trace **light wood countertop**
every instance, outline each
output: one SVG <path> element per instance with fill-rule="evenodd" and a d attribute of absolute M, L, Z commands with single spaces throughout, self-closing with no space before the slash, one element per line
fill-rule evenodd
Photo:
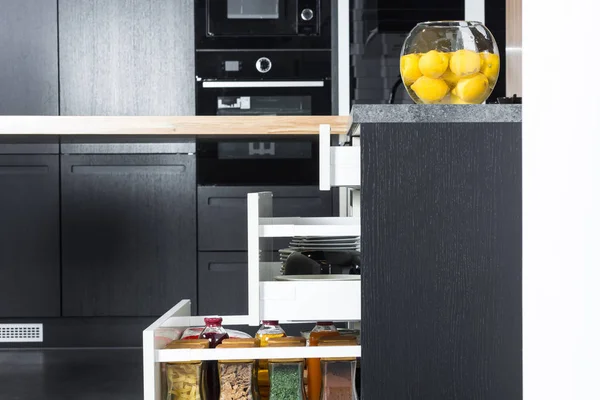
<path fill-rule="evenodd" d="M 141 117 L 129 117 L 109 116 L 105 117 L 65 116 L 0 116 L 0 135 L 110 135 L 263 135 L 296 135 L 319 134 L 319 124 L 331 124 L 331 134 L 346 134 L 350 127 L 352 117 L 346 116 L 191 116 L 163 117 L 159 116 Z"/>

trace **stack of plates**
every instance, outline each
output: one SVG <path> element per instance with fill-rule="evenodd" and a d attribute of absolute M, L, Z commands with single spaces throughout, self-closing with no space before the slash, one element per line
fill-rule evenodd
<path fill-rule="evenodd" d="M 338 237 L 293 237 L 288 248 L 279 250 L 280 259 L 283 264 L 292 252 L 299 251 L 309 251 L 313 250 L 330 251 L 360 251 L 360 237 L 356 236 L 342 236 Z"/>

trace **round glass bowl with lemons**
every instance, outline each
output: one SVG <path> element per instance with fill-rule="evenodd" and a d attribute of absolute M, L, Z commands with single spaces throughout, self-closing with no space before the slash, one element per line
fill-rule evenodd
<path fill-rule="evenodd" d="M 408 93 L 416 103 L 431 104 L 480 104 L 486 101 L 494 88 L 500 72 L 500 61 L 499 52 L 495 39 L 489 30 L 479 22 L 461 21 L 420 22 L 410 33 L 404 43 L 400 60 L 400 73 Z"/>

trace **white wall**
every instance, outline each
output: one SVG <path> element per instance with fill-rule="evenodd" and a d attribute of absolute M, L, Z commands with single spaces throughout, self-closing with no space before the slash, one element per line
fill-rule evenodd
<path fill-rule="evenodd" d="M 523 214 L 524 220 L 524 400 L 575 400 L 600 399 L 600 120 L 600 81 L 598 74 L 600 63 L 596 42 L 598 36 L 600 7 L 597 0 L 571 0 L 567 2 L 551 2 L 540 0 L 524 0 L 523 12 L 524 184 Z"/>

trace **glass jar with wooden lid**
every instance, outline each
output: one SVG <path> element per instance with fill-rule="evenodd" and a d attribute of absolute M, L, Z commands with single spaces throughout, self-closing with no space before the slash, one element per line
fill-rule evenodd
<path fill-rule="evenodd" d="M 206 400 L 205 373 L 202 361 L 190 361 L 188 362 L 173 362 L 167 363 L 165 367 L 166 375 L 166 400 Z M 170 343 L 164 348 L 168 349 L 206 349 L 210 346 L 208 340 L 178 340 Z"/>
<path fill-rule="evenodd" d="M 306 394 L 304 388 L 304 378 L 305 358 L 287 358 L 285 359 L 269 359 L 269 374 L 270 388 L 269 400 L 306 400 Z M 285 348 L 302 347 L 306 347 L 306 340 L 301 337 L 286 337 L 284 338 L 274 338 L 270 339 L 267 345 L 268 348 L 282 348 L 282 352 L 285 352 Z"/>
<path fill-rule="evenodd" d="M 218 360 L 218 366 L 220 389 L 219 400 L 235 400 L 239 399 L 250 400 L 257 400 L 259 399 L 256 381 L 256 361 L 253 359 L 237 359 L 235 360 Z M 252 339 L 225 339 L 221 344 L 217 346 L 217 349 L 238 349 L 259 347 L 259 341 Z"/>
<path fill-rule="evenodd" d="M 356 357 L 331 357 L 321 359 L 321 389 L 320 400 L 358 400 L 358 396 L 356 388 L 356 375 L 357 361 Z M 357 345 L 357 341 L 356 337 L 348 336 L 339 336 L 337 337 L 324 337 L 319 341 L 318 346 L 353 346 Z"/>
<path fill-rule="evenodd" d="M 269 340 L 273 338 L 279 338 L 288 336 L 280 325 L 278 321 L 273 320 L 269 321 L 265 319 L 254 337 L 260 340 L 260 347 L 266 347 Z M 258 378 L 258 386 L 261 398 L 268 399 L 269 397 L 268 361 L 267 359 L 262 359 L 258 361 L 258 370 L 257 374 Z"/>

